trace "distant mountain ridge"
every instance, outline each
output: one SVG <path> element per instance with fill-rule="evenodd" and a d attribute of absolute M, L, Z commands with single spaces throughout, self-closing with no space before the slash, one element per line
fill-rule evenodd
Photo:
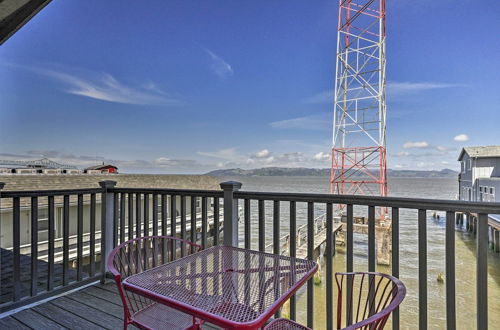
<path fill-rule="evenodd" d="M 247 170 L 241 168 L 214 170 L 206 174 L 217 177 L 230 176 L 330 176 L 330 169 L 326 168 L 322 169 L 310 168 L 297 168 L 275 167 L 267 167 Z M 389 177 L 414 178 L 455 178 L 458 176 L 458 172 L 450 169 L 436 170 L 396 170 L 388 169 L 387 173 Z M 356 176 L 361 176 L 361 173 Z"/>

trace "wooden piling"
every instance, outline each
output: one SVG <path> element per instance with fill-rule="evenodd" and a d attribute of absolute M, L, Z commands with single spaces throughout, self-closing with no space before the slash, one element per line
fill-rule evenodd
<path fill-rule="evenodd" d="M 494 230 L 494 244 L 495 252 L 499 253 L 500 251 L 500 231 L 495 229 Z"/>

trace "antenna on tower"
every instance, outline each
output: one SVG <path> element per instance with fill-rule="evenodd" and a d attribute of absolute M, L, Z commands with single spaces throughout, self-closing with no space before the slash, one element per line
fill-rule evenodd
<path fill-rule="evenodd" d="M 332 161 L 330 183 L 331 192 L 337 194 L 359 194 L 387 196 L 386 145 L 386 59 L 385 55 L 386 33 L 386 0 L 339 0 L 338 40 L 337 44 L 333 131 L 332 152 Z M 381 216 L 387 211 L 383 208 Z"/>

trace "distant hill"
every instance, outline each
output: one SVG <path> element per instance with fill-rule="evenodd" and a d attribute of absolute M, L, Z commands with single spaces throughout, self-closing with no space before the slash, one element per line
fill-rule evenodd
<path fill-rule="evenodd" d="M 330 169 L 302 168 L 269 167 L 268 167 L 263 168 L 246 170 L 238 168 L 234 169 L 230 169 L 216 170 L 206 174 L 217 177 L 234 176 L 330 176 Z M 388 169 L 388 177 L 415 178 L 455 178 L 458 176 L 458 172 L 450 169 L 444 169 L 439 171 L 435 170 L 396 170 Z"/>

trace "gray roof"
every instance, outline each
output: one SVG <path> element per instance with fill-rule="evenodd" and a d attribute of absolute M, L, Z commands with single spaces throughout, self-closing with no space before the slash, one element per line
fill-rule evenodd
<path fill-rule="evenodd" d="M 494 157 L 500 157 L 500 146 L 479 146 L 477 147 L 464 147 L 461 152 L 458 159 L 460 161 L 463 157 L 464 152 L 468 154 L 471 157 L 483 158 Z"/>
<path fill-rule="evenodd" d="M 76 189 L 99 188 L 99 181 L 110 180 L 117 181 L 116 187 L 121 188 L 160 188 L 210 190 L 220 190 L 219 181 L 212 177 L 207 175 L 163 175 L 141 174 L 119 174 L 97 175 L 86 174 L 76 175 L 65 174 L 55 175 L 46 175 L 42 174 L 34 175 L 0 175 L 0 181 L 5 183 L 4 191 L 52 190 L 67 189 Z M 2 209 L 12 207 L 12 198 L 2 198 L 1 205 Z M 29 198 L 21 198 L 21 206 L 25 207 L 29 205 Z M 62 197 L 58 195 L 55 199 L 56 204 L 62 203 Z M 47 203 L 47 198 L 40 198 L 39 204 L 43 205 Z M 76 202 L 76 196 L 70 196 L 70 203 Z M 90 196 L 84 195 L 84 201 L 88 201 Z"/>

